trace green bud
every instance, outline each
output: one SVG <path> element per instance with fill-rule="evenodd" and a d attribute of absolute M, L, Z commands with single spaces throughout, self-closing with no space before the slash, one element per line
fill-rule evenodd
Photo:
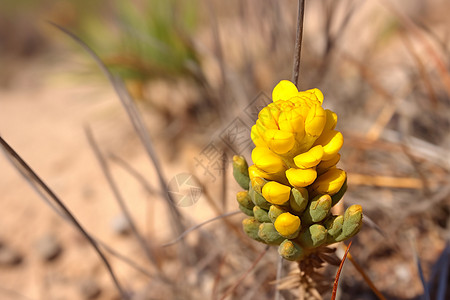
<path fill-rule="evenodd" d="M 327 231 L 327 244 L 332 244 L 336 242 L 336 238 L 338 238 L 341 234 L 344 221 L 344 216 L 340 215 L 338 216 L 331 216 L 325 220 L 324 225 L 326 227 Z"/>
<path fill-rule="evenodd" d="M 308 195 L 308 191 L 304 188 L 292 188 L 289 202 L 291 207 L 294 212 L 299 213 L 303 212 L 307 206 L 309 197 Z"/>
<path fill-rule="evenodd" d="M 263 242 L 265 242 L 258 236 L 259 227 L 261 223 L 257 221 L 254 217 L 251 217 L 244 219 L 242 222 L 244 232 L 251 238 L 258 241 Z"/>
<path fill-rule="evenodd" d="M 319 224 L 314 224 L 310 226 L 306 229 L 307 230 L 302 231 L 297 239 L 302 246 L 309 249 L 318 247 L 325 243 L 327 239 L 327 231 L 325 227 Z"/>
<path fill-rule="evenodd" d="M 349 238 L 353 236 L 357 233 L 358 233 L 362 225 L 362 216 L 363 218 L 362 207 L 359 205 L 353 205 L 349 207 L 348 207 L 344 215 L 344 222 L 342 228 L 342 233 L 344 237 L 337 241 L 341 241 Z"/>
<path fill-rule="evenodd" d="M 271 205 L 268 213 L 269 219 L 270 219 L 272 223 L 274 223 L 277 217 L 281 214 L 286 212 L 288 212 L 281 207 L 276 205 Z"/>
<path fill-rule="evenodd" d="M 270 208 L 271 204 L 265 200 L 261 193 L 256 190 L 254 190 L 253 186 L 250 186 L 249 190 L 249 194 L 252 200 L 255 205 L 267 210 Z M 255 187 L 258 188 L 258 187 L 259 186 Z"/>
<path fill-rule="evenodd" d="M 249 182 L 250 182 L 248 170 L 248 165 L 244 157 L 235 155 L 234 157 L 233 155 L 233 175 L 235 179 L 242 188 L 248 190 L 249 188 Z"/>
<path fill-rule="evenodd" d="M 290 261 L 299 261 L 304 258 L 306 254 L 303 248 L 295 242 L 288 239 L 285 239 L 280 245 L 278 249 L 278 253 L 284 258 Z"/>
<path fill-rule="evenodd" d="M 280 235 L 276 230 L 273 224 L 271 223 L 262 223 L 259 227 L 258 235 L 266 244 L 273 245 L 279 245 L 285 238 Z"/>
<path fill-rule="evenodd" d="M 257 220 L 262 223 L 268 222 L 270 223 L 271 221 L 268 215 L 268 211 L 265 210 L 258 206 L 254 206 L 253 209 L 253 214 L 256 219 Z"/>
<path fill-rule="evenodd" d="M 332 201 L 332 207 L 338 203 L 342 198 L 347 190 L 347 178 L 346 178 L 342 186 L 338 192 L 332 196 L 331 195 Z"/>
<path fill-rule="evenodd" d="M 249 191 L 241 191 L 236 194 L 236 196 L 237 202 L 242 206 L 250 210 L 252 210 L 254 206 L 254 204 L 248 192 Z"/>
<path fill-rule="evenodd" d="M 245 214 L 252 217 L 254 216 L 253 210 L 247 208 L 240 204 L 239 205 L 239 209 Z"/>
<path fill-rule="evenodd" d="M 320 222 L 326 218 L 330 211 L 331 207 L 331 203 L 332 201 L 330 196 L 328 194 L 324 195 L 319 195 L 313 198 L 306 208 L 301 217 L 301 219 L 304 225 Z"/>

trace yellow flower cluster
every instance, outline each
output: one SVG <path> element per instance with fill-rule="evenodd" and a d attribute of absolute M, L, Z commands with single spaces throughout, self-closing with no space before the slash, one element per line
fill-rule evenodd
<path fill-rule="evenodd" d="M 249 168 L 250 179 L 260 177 L 271 181 L 263 187 L 262 193 L 269 203 L 280 205 L 289 201 L 290 187 L 301 188 L 307 188 L 310 194 L 325 194 L 334 195 L 339 191 L 346 179 L 346 173 L 342 170 L 335 167 L 340 158 L 339 151 L 343 144 L 343 135 L 338 131 L 334 130 L 337 122 L 337 117 L 335 113 L 327 109 L 322 109 L 323 95 L 320 90 L 315 89 L 299 92 L 294 84 L 284 79 L 274 89 L 272 95 L 273 102 L 261 110 L 257 120 L 251 131 L 251 137 L 255 145 L 252 155 L 254 165 Z"/>
<path fill-rule="evenodd" d="M 299 92 L 294 84 L 284 80 L 275 87 L 272 95 L 273 101 L 259 112 L 258 119 L 251 131 L 251 138 L 256 146 L 251 154 L 254 165 L 249 167 L 243 156 L 234 156 L 233 161 L 233 175 L 244 191 L 237 193 L 237 201 L 241 210 L 250 217 L 243 221 L 243 229 L 249 237 L 266 244 L 279 246 L 278 251 L 281 256 L 289 260 L 299 261 L 324 246 L 345 240 L 355 235 L 361 229 L 363 213 L 360 205 L 351 205 L 343 215 L 333 215 L 331 209 L 342 197 L 347 189 L 345 172 L 335 166 L 340 160 L 339 151 L 343 144 L 343 135 L 335 129 L 337 117 L 333 111 L 322 109 L 323 95 L 318 88 Z"/>

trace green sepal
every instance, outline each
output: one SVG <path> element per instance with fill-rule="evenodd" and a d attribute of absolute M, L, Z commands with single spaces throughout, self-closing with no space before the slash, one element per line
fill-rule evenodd
<path fill-rule="evenodd" d="M 258 237 L 259 236 L 266 244 L 273 245 L 279 245 L 285 238 L 280 235 L 276 230 L 273 224 L 271 223 L 263 223 L 259 225 Z"/>
<path fill-rule="evenodd" d="M 344 216 L 340 215 L 336 216 L 331 216 L 326 219 L 323 224 L 326 227 L 327 231 L 327 244 L 332 244 L 336 242 L 336 238 L 338 238 L 341 234 L 344 221 Z"/>
<path fill-rule="evenodd" d="M 327 231 L 325 227 L 323 225 L 319 224 L 314 224 L 304 229 L 306 230 L 302 231 L 296 240 L 303 246 L 308 249 L 310 249 L 318 247 L 325 243 L 327 239 Z"/>
<path fill-rule="evenodd" d="M 261 192 L 256 191 L 251 185 L 249 189 L 249 194 L 252 200 L 252 201 L 255 205 L 267 210 L 270 208 L 271 204 L 262 196 Z"/>
<path fill-rule="evenodd" d="M 244 157 L 242 156 L 235 155 L 234 157 L 233 155 L 233 175 L 235 179 L 242 188 L 248 190 L 250 181 L 248 170 L 248 165 Z"/>
<path fill-rule="evenodd" d="M 256 219 L 257 220 L 262 223 L 268 222 L 272 222 L 271 221 L 268 215 L 268 211 L 263 209 L 262 208 L 258 206 L 254 206 L 253 209 L 253 214 Z"/>
<path fill-rule="evenodd" d="M 347 182 L 347 178 L 346 178 L 342 186 L 339 191 L 335 194 L 331 196 L 332 202 L 332 207 L 336 205 L 342 198 L 347 190 L 348 187 Z"/>
<path fill-rule="evenodd" d="M 303 188 L 292 188 L 290 197 L 289 202 L 290 206 L 294 212 L 298 213 L 302 213 L 304 211 L 308 204 L 309 197 L 307 189 Z"/>
<path fill-rule="evenodd" d="M 249 191 L 241 191 L 236 194 L 236 196 L 237 202 L 244 207 L 250 210 L 252 210 L 255 205 L 254 204 L 248 192 Z"/>
<path fill-rule="evenodd" d="M 251 238 L 253 239 L 264 243 L 264 241 L 258 236 L 259 227 L 261 223 L 257 221 L 254 217 L 251 217 L 244 219 L 242 222 L 244 232 Z"/>
<path fill-rule="evenodd" d="M 306 256 L 306 252 L 305 251 L 300 245 L 295 242 L 288 239 L 285 239 L 279 246 L 278 251 L 279 255 L 286 259 L 286 260 L 293 261 L 299 261 L 305 257 Z"/>
<path fill-rule="evenodd" d="M 348 207 L 344 215 L 344 222 L 342 228 L 342 233 L 343 237 L 338 237 L 340 238 L 336 240 L 341 241 L 349 238 L 353 236 L 357 233 L 358 233 L 362 225 L 362 217 L 363 219 L 362 207 L 359 205 L 353 205 L 349 207 Z"/>
<path fill-rule="evenodd" d="M 271 205 L 268 212 L 268 215 L 271 222 L 274 223 L 277 217 L 281 214 L 287 212 L 287 211 L 280 206 L 275 205 Z"/>
<path fill-rule="evenodd" d="M 239 209 L 245 214 L 252 217 L 254 216 L 253 210 L 247 208 L 240 204 L 239 205 Z"/>
<path fill-rule="evenodd" d="M 307 225 L 314 223 L 320 222 L 326 218 L 330 212 L 332 199 L 329 195 L 318 195 L 312 199 L 301 216 L 302 224 Z"/>

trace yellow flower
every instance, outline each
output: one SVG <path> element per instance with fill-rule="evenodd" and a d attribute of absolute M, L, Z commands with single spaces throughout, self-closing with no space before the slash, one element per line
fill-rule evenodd
<path fill-rule="evenodd" d="M 320 90 L 314 89 L 299 92 L 293 83 L 283 79 L 274 89 L 272 93 L 273 102 L 265 107 L 259 112 L 257 120 L 251 131 L 251 138 L 256 146 L 251 154 L 254 165 L 249 168 L 249 178 L 260 177 L 270 182 L 274 181 L 286 187 L 304 188 L 322 193 L 334 193 L 337 187 L 341 187 L 345 176 L 345 172 L 332 171 L 340 157 L 338 153 L 343 144 L 343 137 L 341 133 L 335 130 L 337 115 L 333 112 L 322 107 L 324 96 Z M 282 201 L 287 201 L 286 194 L 287 189 L 277 188 L 273 185 L 268 185 L 265 195 L 270 199 L 265 199 L 274 204 L 278 204 Z"/>
<path fill-rule="evenodd" d="M 272 204 L 281 205 L 289 201 L 291 188 L 288 186 L 279 183 L 275 181 L 271 181 L 269 182 L 263 186 L 262 190 L 262 194 L 265 199 Z"/>
<path fill-rule="evenodd" d="M 275 228 L 280 234 L 281 235 L 285 237 L 292 238 L 299 233 L 300 229 L 301 221 L 299 217 L 292 214 L 288 212 L 279 215 L 276 219 L 274 223 Z"/>

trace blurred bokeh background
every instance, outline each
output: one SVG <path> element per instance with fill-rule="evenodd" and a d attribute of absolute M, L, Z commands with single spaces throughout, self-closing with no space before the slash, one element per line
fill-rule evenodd
<path fill-rule="evenodd" d="M 241 154 L 250 159 L 251 147 L 249 129 L 257 111 L 270 100 L 271 90 L 282 79 L 291 79 L 297 8 L 297 1 L 254 0 L 212 1 L 202 0 L 68 1 L 64 0 L 20 1 L 4 0 L 0 2 L 0 133 L 64 201 L 83 226 L 97 239 L 139 266 L 141 270 L 103 248 L 123 286 L 133 294 L 133 299 L 274 299 L 278 260 L 275 248 L 266 253 L 257 266 L 251 267 L 265 247 L 241 235 L 242 213 L 216 220 L 187 235 L 182 241 L 163 247 L 182 233 L 168 207 L 156 172 L 112 86 L 93 59 L 81 46 L 48 22 L 67 28 L 84 41 L 114 74 L 121 77 L 141 113 L 159 161 L 159 172 L 176 196 L 184 229 L 237 209 L 235 194 L 239 189 L 229 172 L 232 154 Z M 345 140 L 340 164 L 348 173 L 349 186 L 344 205 L 361 204 L 367 217 L 377 225 L 366 225 L 353 242 L 351 253 L 387 299 L 419 299 L 424 291 L 416 264 L 419 258 L 426 281 L 448 267 L 448 251 L 450 204 L 450 38 L 449 2 L 445 0 L 342 0 L 306 1 L 300 80 L 301 89 L 320 88 L 325 95 L 324 106 L 336 112 Z M 116 299 L 120 298 L 102 262 L 81 234 L 40 199 L 4 156 L 0 160 L 0 299 Z M 377 299 L 353 266 L 347 262 L 341 277 L 340 299 Z M 148 257 L 110 187 L 86 132 L 90 131 L 140 233 L 152 255 Z M 284 292 L 275 299 L 296 299 L 288 292 Z M 284 262 L 283 275 L 292 266 Z M 334 275 L 335 267 L 326 271 Z"/>

